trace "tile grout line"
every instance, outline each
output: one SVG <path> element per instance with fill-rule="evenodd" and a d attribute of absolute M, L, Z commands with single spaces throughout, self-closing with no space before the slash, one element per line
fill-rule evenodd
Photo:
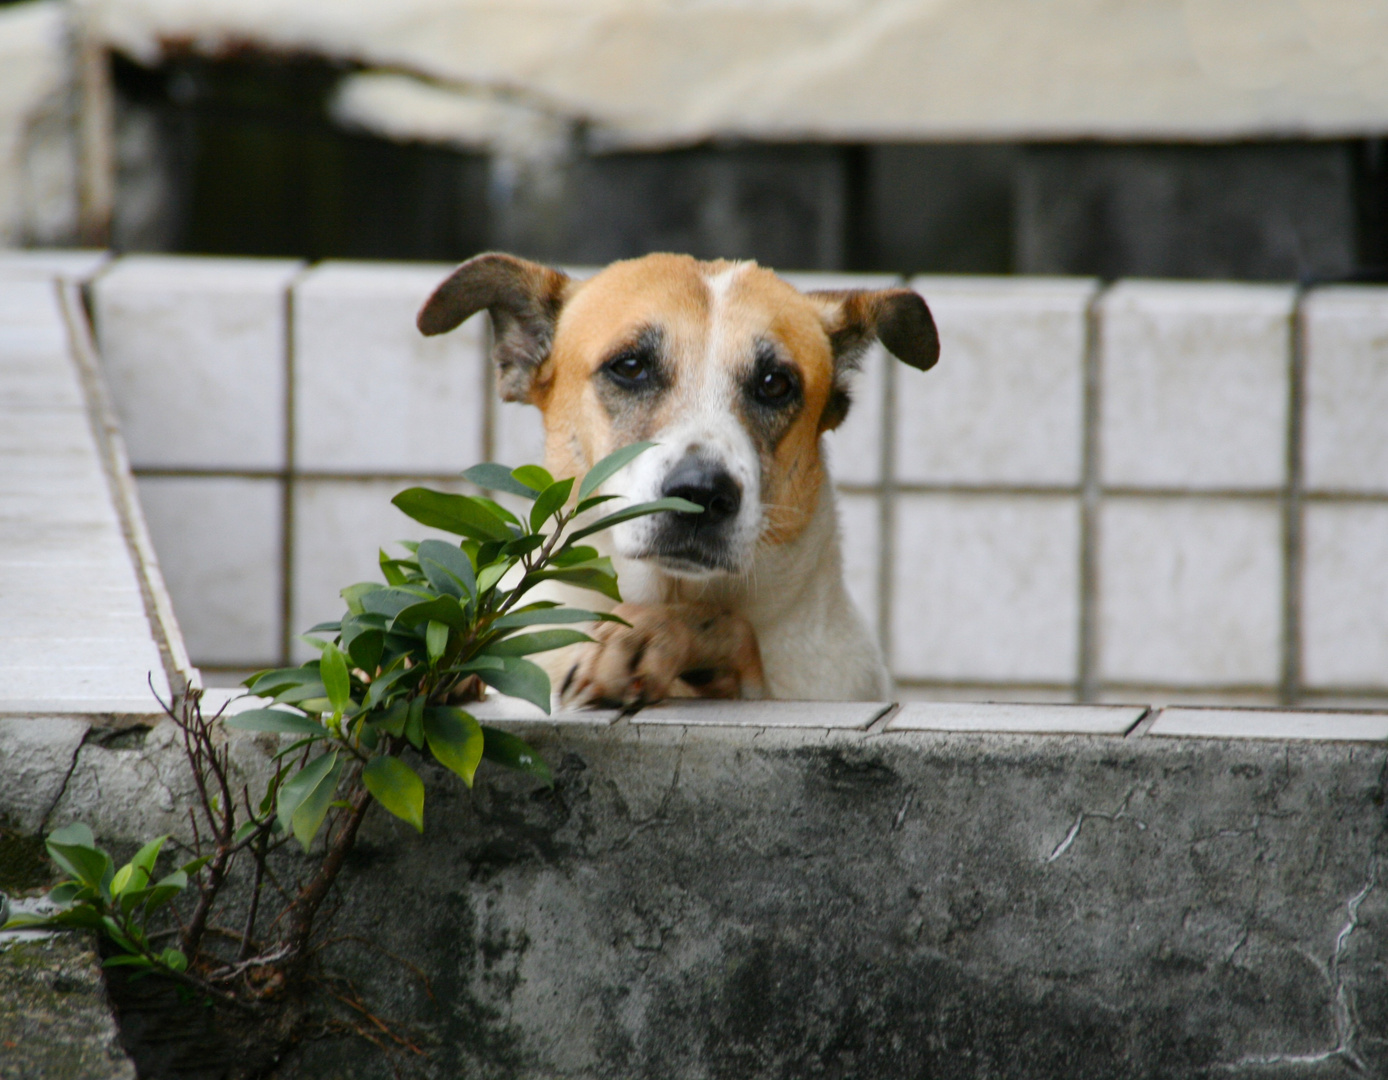
<path fill-rule="evenodd" d="M 290 665 L 293 636 L 293 598 L 295 575 L 294 561 L 297 448 L 296 431 L 296 290 L 314 267 L 305 264 L 286 284 L 284 295 L 284 425 L 283 470 L 281 484 L 280 617 L 279 664 Z"/>
<path fill-rule="evenodd" d="M 884 370 L 881 399 L 878 404 L 881 425 L 879 451 L 880 481 L 878 497 L 878 518 L 879 544 L 877 578 L 877 629 L 879 646 L 891 680 L 896 678 L 892 625 L 894 614 L 893 602 L 896 554 L 896 492 L 895 488 L 896 424 L 895 396 L 896 378 L 896 361 L 887 353 L 884 359 Z"/>
<path fill-rule="evenodd" d="M 1282 503 L 1283 555 L 1283 600 L 1281 646 L 1281 702 L 1285 705 L 1297 704 L 1301 696 L 1302 611 L 1301 600 L 1303 569 L 1303 453 L 1306 359 L 1304 306 L 1307 290 L 1298 288 L 1289 321 L 1288 403 L 1285 486 Z"/>
<path fill-rule="evenodd" d="M 1105 291 L 1101 285 L 1091 296 L 1084 312 L 1084 340 L 1082 362 L 1083 393 L 1081 419 L 1082 426 L 1079 559 L 1079 616 L 1075 697 L 1081 703 L 1091 703 L 1098 693 L 1097 676 L 1098 640 L 1097 630 L 1099 577 L 1097 565 L 1098 523 L 1102 493 L 1099 465 L 1100 379 L 1099 346 L 1101 301 Z"/>
<path fill-rule="evenodd" d="M 496 428 L 498 416 L 498 393 L 496 383 L 496 374 L 491 360 L 494 338 L 490 314 L 485 318 L 481 336 L 480 371 L 482 400 L 482 462 L 496 462 Z"/>

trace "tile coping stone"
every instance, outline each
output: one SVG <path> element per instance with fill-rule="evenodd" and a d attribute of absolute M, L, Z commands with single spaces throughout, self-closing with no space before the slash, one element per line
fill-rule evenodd
<path fill-rule="evenodd" d="M 721 701 L 707 700 L 679 700 L 667 702 L 644 709 L 633 716 L 633 722 L 640 725 L 648 724 L 753 727 L 795 727 L 865 729 L 892 707 L 888 702 Z"/>
<path fill-rule="evenodd" d="M 907 703 L 889 719 L 884 731 L 925 731 L 1126 735 L 1148 711 L 1145 706 L 1123 706 L 987 703 Z"/>
<path fill-rule="evenodd" d="M 1388 713 L 1366 713 L 1218 708 L 1178 707 L 1161 709 L 1146 734 L 1155 737 L 1174 737 L 1332 741 L 1388 741 Z"/>

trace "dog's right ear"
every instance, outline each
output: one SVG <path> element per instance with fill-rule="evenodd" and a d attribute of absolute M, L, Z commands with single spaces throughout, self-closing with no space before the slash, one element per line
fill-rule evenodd
<path fill-rule="evenodd" d="M 492 356 L 498 367 L 498 386 L 503 400 L 528 402 L 533 376 L 549 355 L 559 315 L 572 279 L 559 271 L 506 254 L 486 253 L 466 261 L 438 286 L 418 313 L 417 326 L 424 335 L 432 336 L 450 331 L 484 307 L 492 317 L 495 342 Z"/>

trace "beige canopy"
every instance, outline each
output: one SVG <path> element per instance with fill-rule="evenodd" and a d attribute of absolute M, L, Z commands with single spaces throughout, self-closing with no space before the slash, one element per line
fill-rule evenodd
<path fill-rule="evenodd" d="M 485 145 L 524 131 L 530 140 L 549 123 L 585 122 L 600 147 L 669 146 L 716 137 L 828 141 L 1098 138 L 1202 140 L 1292 136 L 1332 137 L 1388 131 L 1388 0 L 293 0 L 79 0 L 89 25 L 106 42 L 148 62 L 177 47 L 212 55 L 247 45 L 354 60 L 378 71 L 348 83 L 339 102 L 339 116 L 393 135 Z"/>

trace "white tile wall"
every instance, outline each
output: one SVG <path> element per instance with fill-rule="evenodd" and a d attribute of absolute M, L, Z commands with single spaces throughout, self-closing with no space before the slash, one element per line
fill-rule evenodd
<path fill-rule="evenodd" d="M 1305 359 L 1304 482 L 1308 489 L 1335 489 L 1388 492 L 1388 368 L 1388 289 L 1346 287 L 1315 290 L 1303 304 Z"/>
<path fill-rule="evenodd" d="M 44 278 L 83 282 L 95 275 L 110 259 L 109 252 L 98 250 L 66 249 L 0 249 L 0 277 Z"/>
<path fill-rule="evenodd" d="M 1388 715 L 1368 715 L 1343 712 L 1274 711 L 1227 709 L 1171 708 L 1162 710 L 1148 731 L 1147 736 L 1158 737 L 1248 738 L 1284 740 L 1352 741 L 1388 741 Z"/>
<path fill-rule="evenodd" d="M 297 466 L 308 471 L 456 472 L 482 461 L 486 383 L 484 363 L 485 315 L 475 316 L 450 333 L 427 339 L 414 325 L 418 309 L 451 268 L 446 265 L 326 262 L 308 273 L 295 287 L 294 363 Z"/>
<path fill-rule="evenodd" d="M 498 397 L 494 402 L 492 460 L 514 468 L 524 464 L 543 464 L 545 455 L 545 435 L 542 416 L 538 408 L 528 404 L 501 401 Z"/>
<path fill-rule="evenodd" d="M 921 277 L 911 283 L 929 302 L 941 334 L 941 358 L 937 367 L 924 374 L 907 369 L 898 373 L 896 396 L 896 475 L 899 482 L 1074 485 L 1080 482 L 1083 439 L 1083 400 L 1087 310 L 1097 286 L 1088 279 L 949 278 Z"/>
<path fill-rule="evenodd" d="M 316 623 L 339 618 L 345 608 L 338 592 L 347 585 L 365 581 L 382 581 L 377 552 L 383 546 L 392 557 L 407 554 L 395 542 L 430 538 L 459 539 L 415 523 L 390 503 L 392 496 L 416 484 L 402 480 L 342 480 L 297 481 L 295 485 L 291 621 L 291 634 L 300 634 Z M 422 480 L 418 485 L 440 490 L 463 491 L 463 486 Z M 312 654 L 306 645 L 296 641 L 291 646 L 297 659 L 308 659 Z"/>
<path fill-rule="evenodd" d="M 882 425 L 886 366 L 900 363 L 878 344 L 874 344 L 865 353 L 860 371 L 852 383 L 852 403 L 847 420 L 825 439 L 834 480 L 846 484 L 870 485 L 880 482 Z M 875 290 L 903 286 L 902 279 L 893 275 L 814 273 L 787 273 L 779 275 L 801 291 L 858 289 Z M 897 377 L 899 381 L 918 374 L 903 366 Z"/>
<path fill-rule="evenodd" d="M 1280 512 L 1274 503 L 1176 498 L 1110 499 L 1102 507 L 1099 522 L 1099 589 L 1098 672 L 1105 681 L 1139 684 L 1221 686 L 1275 685 L 1278 677 L 1281 618 L 1282 546 Z"/>
<path fill-rule="evenodd" d="M 194 664 L 221 666 L 268 666 L 277 662 L 280 653 L 281 565 L 281 488 L 280 481 L 221 477 L 209 478 L 142 477 L 138 481 L 139 494 L 162 571 Z"/>
<path fill-rule="evenodd" d="M 885 731 L 902 731 L 992 732 L 996 733 L 1122 735 L 1136 725 L 1146 711 L 1144 707 L 1134 707 L 983 703 L 910 703 L 904 705 L 887 723 Z"/>
<path fill-rule="evenodd" d="M 1371 687 L 1388 685 L 1388 505 L 1312 505 L 1305 509 L 1302 619 L 1303 641 L 1303 679 L 1313 687 Z"/>
<path fill-rule="evenodd" d="M 838 494 L 840 530 L 845 580 L 850 595 L 871 632 L 876 636 L 879 616 L 878 594 L 881 553 L 879 500 L 877 496 Z"/>
<path fill-rule="evenodd" d="M 1202 283 L 1123 282 L 1103 296 L 1100 341 L 1101 380 L 1100 469 L 1104 485 L 1124 487 L 1268 488 L 1285 482 L 1291 315 L 1295 294 L 1291 287 Z"/>
<path fill-rule="evenodd" d="M 301 264 L 287 260 L 213 259 L 133 255 L 119 261 L 93 284 L 96 327 L 104 368 L 134 467 L 277 469 L 285 465 L 286 290 Z"/>
<path fill-rule="evenodd" d="M 891 598 L 895 672 L 899 677 L 965 681 L 1066 682 L 1076 678 L 1078 638 L 1079 517 L 1077 500 L 1067 497 L 968 495 L 902 495 L 896 509 L 895 588 Z"/>

